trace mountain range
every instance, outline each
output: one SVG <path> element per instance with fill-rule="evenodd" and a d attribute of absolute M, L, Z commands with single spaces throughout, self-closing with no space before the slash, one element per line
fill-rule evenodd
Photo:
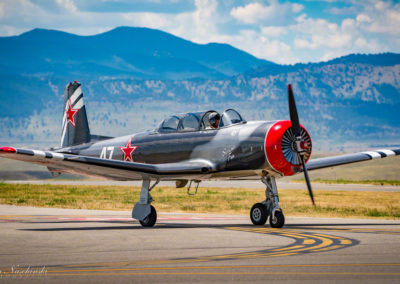
<path fill-rule="evenodd" d="M 18 74 L 23 70 L 27 73 L 49 73 L 56 75 L 78 77 L 84 79 L 94 76 L 127 76 L 139 79 L 148 79 L 175 80 L 199 77 L 204 78 L 219 79 L 245 72 L 252 68 L 273 63 L 260 59 L 226 44 L 211 43 L 203 45 L 194 43 L 158 30 L 142 28 L 119 27 L 108 32 L 91 36 L 81 36 L 53 30 L 35 29 L 17 36 L 0 38 L 0 56 L 1 68 L 11 74 Z"/>
<path fill-rule="evenodd" d="M 221 110 L 234 106 L 247 120 L 260 119 L 288 119 L 286 87 L 289 82 L 293 85 L 302 124 L 306 126 L 315 142 L 322 149 L 339 149 L 350 144 L 358 146 L 388 144 L 400 144 L 400 126 L 398 116 L 400 104 L 400 54 L 389 53 L 364 55 L 354 54 L 319 63 L 283 65 L 260 59 L 226 44 L 197 44 L 161 31 L 143 28 L 120 27 L 105 33 L 91 36 L 80 36 L 58 31 L 38 29 L 13 37 L 0 37 L 0 74 L 1 78 L 0 103 L 0 140 L 8 143 L 57 145 L 60 133 L 63 89 L 67 82 L 77 80 L 82 83 L 91 129 L 95 134 L 120 135 L 153 127 L 169 113 L 214 109 Z"/>

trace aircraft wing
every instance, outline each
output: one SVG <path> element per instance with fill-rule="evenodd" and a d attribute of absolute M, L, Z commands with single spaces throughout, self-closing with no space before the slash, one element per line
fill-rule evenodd
<path fill-rule="evenodd" d="M 59 172 L 68 172 L 82 175 L 83 174 L 94 176 L 99 176 L 119 180 L 128 180 L 148 178 L 158 178 L 167 179 L 176 177 L 206 174 L 214 170 L 214 166 L 210 161 L 200 159 L 174 163 L 156 164 L 148 164 L 132 162 L 105 159 L 80 155 L 66 154 L 49 151 L 44 151 L 27 149 L 23 149 L 7 147 L 0 147 L 0 157 L 29 162 L 46 166 L 52 171 Z"/>
<path fill-rule="evenodd" d="M 322 158 L 313 159 L 308 161 L 307 166 L 307 170 L 315 170 L 330 167 L 348 164 L 353 163 L 375 159 L 384 158 L 389 156 L 400 155 L 400 149 L 391 149 L 393 150 L 385 149 L 381 149 L 374 151 L 368 151 L 356 153 L 342 155 Z"/>

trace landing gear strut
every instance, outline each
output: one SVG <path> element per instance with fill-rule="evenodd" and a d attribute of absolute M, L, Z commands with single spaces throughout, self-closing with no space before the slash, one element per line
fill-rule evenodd
<path fill-rule="evenodd" d="M 250 211 L 250 219 L 254 225 L 264 225 L 269 217 L 269 222 L 272 228 L 280 228 L 284 226 L 285 220 L 282 210 L 279 205 L 279 200 L 276 182 L 274 177 L 266 176 L 268 177 L 262 177 L 261 180 L 266 186 L 266 191 L 265 189 L 266 196 L 266 200 L 260 203 L 254 204 Z"/>
<path fill-rule="evenodd" d="M 150 205 L 153 200 L 149 192 L 159 183 L 159 179 L 150 187 L 150 179 L 143 179 L 139 202 L 136 203 L 132 211 L 132 218 L 139 220 L 140 224 L 144 227 L 153 227 L 156 222 L 157 218 L 157 214 L 155 208 L 151 205 Z"/>

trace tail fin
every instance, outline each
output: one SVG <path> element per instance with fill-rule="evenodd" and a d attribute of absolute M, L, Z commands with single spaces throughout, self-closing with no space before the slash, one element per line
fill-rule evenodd
<path fill-rule="evenodd" d="M 83 95 L 81 87 L 81 84 L 75 81 L 74 83 L 70 83 L 65 87 L 64 96 L 64 111 L 62 124 L 61 147 L 66 147 L 79 144 L 90 142 L 90 136 L 91 138 L 88 122 L 86 111 L 83 99 Z"/>

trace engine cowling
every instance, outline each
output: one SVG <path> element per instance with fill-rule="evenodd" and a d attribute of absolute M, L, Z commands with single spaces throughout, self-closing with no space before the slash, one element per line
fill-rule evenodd
<path fill-rule="evenodd" d="M 310 135 L 305 128 L 301 125 L 301 141 L 297 141 L 291 127 L 291 121 L 285 120 L 287 121 L 279 121 L 273 124 L 269 129 L 266 135 L 265 142 L 265 151 L 266 159 L 271 168 L 285 176 L 289 176 L 293 175 L 301 169 L 301 163 L 300 155 L 303 154 L 306 164 L 311 155 L 312 149 L 312 143 Z M 301 154 L 297 152 L 295 147 L 299 147 L 303 150 Z M 295 144 L 299 142 L 299 146 Z"/>

